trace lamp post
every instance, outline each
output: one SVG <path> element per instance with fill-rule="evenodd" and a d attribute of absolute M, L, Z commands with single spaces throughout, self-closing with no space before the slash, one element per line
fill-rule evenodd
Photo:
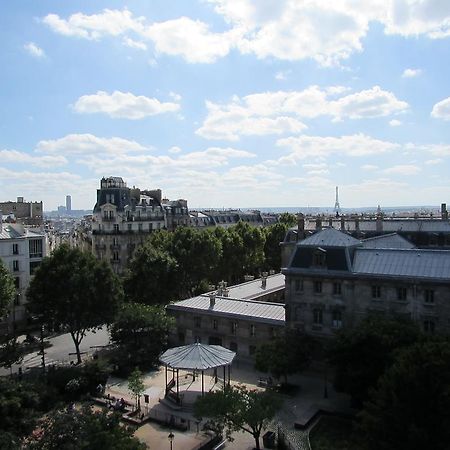
<path fill-rule="evenodd" d="M 168 439 L 170 443 L 170 450 L 173 450 L 173 445 L 174 435 L 171 430 L 168 436 Z"/>

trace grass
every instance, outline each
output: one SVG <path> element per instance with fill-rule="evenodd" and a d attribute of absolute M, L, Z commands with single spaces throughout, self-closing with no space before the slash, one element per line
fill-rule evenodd
<path fill-rule="evenodd" d="M 323 416 L 316 425 L 310 432 L 310 442 L 312 450 L 358 450 L 358 447 L 352 439 L 352 420 L 329 416 Z"/>

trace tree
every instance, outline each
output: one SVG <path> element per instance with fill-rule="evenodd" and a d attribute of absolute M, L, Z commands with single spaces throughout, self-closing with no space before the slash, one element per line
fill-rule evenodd
<path fill-rule="evenodd" d="M 87 331 L 97 329 L 113 320 L 122 296 L 122 292 L 119 280 L 106 262 L 96 260 L 92 254 L 83 252 L 78 249 L 73 249 L 63 244 L 49 257 L 45 257 L 30 284 L 27 295 L 29 302 L 28 306 L 31 312 L 40 316 L 43 322 L 49 325 L 60 324 L 68 330 L 74 342 L 78 363 L 81 363 L 80 344 Z"/>
<path fill-rule="evenodd" d="M 110 328 L 111 339 L 119 348 L 117 363 L 128 365 L 131 363 L 140 367 L 150 367 L 158 363 L 158 358 L 162 351 L 166 348 L 169 334 L 175 323 L 174 319 L 166 314 L 164 307 L 160 306 L 151 306 L 138 303 L 124 303 L 121 307 L 117 316 Z"/>
<path fill-rule="evenodd" d="M 241 266 L 243 273 L 256 274 L 263 265 L 264 263 L 264 247 L 265 237 L 263 232 L 260 228 L 252 227 L 249 223 L 240 221 L 234 228 L 237 234 L 241 237 L 243 245 L 241 254 L 240 255 Z"/>
<path fill-rule="evenodd" d="M 212 280 L 215 283 L 224 280 L 231 284 L 238 282 L 242 278 L 245 273 L 243 268 L 241 256 L 243 254 L 244 248 L 242 237 L 236 232 L 235 227 L 232 227 L 225 229 L 221 227 L 217 227 L 213 230 L 215 235 L 221 243 L 221 257 L 218 263 L 218 268 Z"/>
<path fill-rule="evenodd" d="M 213 429 L 219 432 L 225 430 L 228 438 L 231 439 L 231 433 L 235 431 L 243 431 L 252 435 L 255 440 L 256 449 L 260 449 L 260 443 L 259 441 L 262 430 L 266 428 L 277 411 L 281 406 L 281 400 L 269 391 L 248 390 L 245 386 L 230 386 L 222 390 L 207 393 L 204 397 L 199 397 L 194 406 L 195 416 L 199 418 L 204 417 L 208 418 Z"/>
<path fill-rule="evenodd" d="M 4 265 L 0 258 L 0 319 L 4 317 L 8 313 L 10 305 L 12 304 L 16 291 L 14 283 L 14 279 Z"/>
<path fill-rule="evenodd" d="M 130 374 L 128 380 L 128 388 L 135 397 L 136 405 L 136 409 L 140 411 L 140 398 L 143 393 L 145 389 L 145 385 L 144 385 L 142 372 L 137 368 Z"/>
<path fill-rule="evenodd" d="M 284 241 L 285 236 L 289 228 L 287 224 L 283 223 L 278 223 L 265 228 L 265 241 L 264 245 L 265 265 L 266 269 L 273 269 L 277 271 L 281 270 L 281 250 L 280 243 Z"/>
<path fill-rule="evenodd" d="M 124 282 L 124 289 L 128 301 L 135 302 L 144 303 L 148 305 L 162 304 L 166 304 L 177 298 L 177 294 L 179 283 L 179 270 L 177 262 L 167 251 L 153 246 L 152 240 L 148 240 L 145 244 L 138 249 L 134 257 L 131 261 Z M 158 235 L 164 233 L 154 233 Z"/>
<path fill-rule="evenodd" d="M 395 359 L 395 352 L 412 344 L 421 339 L 421 333 L 418 327 L 412 321 L 388 319 L 376 316 L 371 316 L 352 329 L 342 330 L 331 344 L 327 352 L 329 361 L 335 368 L 335 376 L 334 385 L 337 390 L 349 393 L 355 402 L 360 405 L 367 399 L 369 389 L 375 386 L 378 379 Z"/>
<path fill-rule="evenodd" d="M 16 364 L 22 361 L 26 351 L 22 344 L 18 344 L 16 336 L 9 334 L 5 335 L 0 337 L 0 366 L 3 366 L 7 368 L 11 368 L 13 364 Z"/>
<path fill-rule="evenodd" d="M 85 405 L 81 410 L 58 410 L 49 414 L 41 421 L 39 429 L 28 439 L 24 447 L 25 450 L 84 450 L 97 449 L 120 450 L 144 450 L 146 446 L 133 437 L 133 431 L 120 423 L 121 416 L 117 413 L 112 414 L 106 411 L 93 412 L 89 406 Z"/>
<path fill-rule="evenodd" d="M 287 225 L 288 228 L 291 227 L 295 226 L 297 223 L 297 216 L 294 214 L 286 212 L 283 212 L 279 217 L 279 223 Z"/>
<path fill-rule="evenodd" d="M 402 350 L 393 364 L 381 378 L 376 389 L 371 393 L 370 398 L 360 416 L 360 434 L 366 448 L 370 450 L 409 450 L 430 449 L 443 450 L 449 448 L 450 435 L 450 345 L 449 340 L 441 342 L 421 342 Z"/>
<path fill-rule="evenodd" d="M 293 330 L 287 330 L 284 334 L 261 346 L 257 350 L 255 356 L 255 369 L 264 372 L 269 373 L 278 379 L 283 376 L 287 385 L 287 375 L 297 373 L 307 368 L 311 361 L 314 348 L 314 339 L 307 335 Z"/>

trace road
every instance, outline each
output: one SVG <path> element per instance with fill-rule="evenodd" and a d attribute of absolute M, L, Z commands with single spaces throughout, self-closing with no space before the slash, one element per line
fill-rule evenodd
<path fill-rule="evenodd" d="M 52 345 L 45 349 L 45 358 L 46 364 L 65 363 L 76 362 L 76 355 L 70 353 L 75 353 L 75 346 L 69 333 L 55 336 L 47 339 Z M 91 347 L 107 345 L 109 342 L 109 336 L 106 326 L 95 332 L 88 332 L 81 342 L 80 347 L 81 352 L 92 353 L 96 349 Z M 21 366 L 24 372 L 34 367 L 41 367 L 42 358 L 37 350 L 25 356 L 21 364 L 13 365 L 12 370 L 15 374 Z M 6 375 L 11 373 L 10 369 L 0 368 L 0 376 Z"/>

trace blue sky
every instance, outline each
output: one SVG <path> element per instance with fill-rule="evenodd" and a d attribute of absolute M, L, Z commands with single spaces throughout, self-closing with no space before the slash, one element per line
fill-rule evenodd
<path fill-rule="evenodd" d="M 64 202 L 65 194 L 72 194 L 73 209 L 92 209 L 101 176 L 122 176 L 131 187 L 160 188 L 169 199 L 186 198 L 190 207 L 327 206 L 334 204 L 334 185 L 340 188 L 341 206 L 437 205 L 450 200 L 449 170 L 450 150 L 450 3 L 446 0 L 327 0 L 291 1 L 285 0 L 113 1 L 3 1 L 0 24 L 0 202 L 22 195 L 28 200 L 43 200 L 47 211 Z"/>

